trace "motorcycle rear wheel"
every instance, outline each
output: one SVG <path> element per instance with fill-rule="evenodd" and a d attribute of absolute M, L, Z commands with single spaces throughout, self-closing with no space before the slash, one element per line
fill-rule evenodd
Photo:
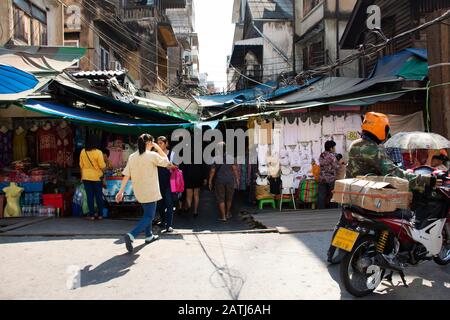
<path fill-rule="evenodd" d="M 346 251 L 340 249 L 333 246 L 330 246 L 330 247 L 327 254 L 328 256 L 327 262 L 332 265 L 340 264 L 347 253 Z"/>
<path fill-rule="evenodd" d="M 442 233 L 443 238 L 443 242 L 440 254 L 437 256 L 433 258 L 434 262 L 439 265 L 448 265 L 450 262 L 450 238 L 446 231 L 445 227 Z"/>
<path fill-rule="evenodd" d="M 372 293 L 379 285 L 384 277 L 385 269 L 373 264 L 373 260 L 376 254 L 376 241 L 374 237 L 370 236 L 365 236 L 358 240 L 355 244 L 352 251 L 345 256 L 340 265 L 340 277 L 344 286 L 349 293 L 356 297 L 363 297 Z"/>

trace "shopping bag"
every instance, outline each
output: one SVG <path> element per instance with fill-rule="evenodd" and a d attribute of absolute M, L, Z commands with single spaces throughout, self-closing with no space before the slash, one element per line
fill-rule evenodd
<path fill-rule="evenodd" d="M 172 193 L 176 193 L 183 192 L 184 190 L 184 180 L 182 171 L 178 169 L 174 169 L 173 171 L 172 169 L 170 180 L 171 191 Z"/>
<path fill-rule="evenodd" d="M 309 179 L 303 181 L 300 187 L 300 200 L 304 203 L 312 203 L 316 202 L 318 193 L 318 184 L 315 180 Z"/>

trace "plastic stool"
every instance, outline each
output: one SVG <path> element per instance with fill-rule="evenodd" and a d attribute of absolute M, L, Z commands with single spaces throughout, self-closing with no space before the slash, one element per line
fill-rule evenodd
<path fill-rule="evenodd" d="M 259 210 L 262 210 L 264 205 L 267 204 L 271 204 L 272 208 L 275 209 L 276 207 L 275 200 L 273 199 L 263 199 L 259 200 Z"/>

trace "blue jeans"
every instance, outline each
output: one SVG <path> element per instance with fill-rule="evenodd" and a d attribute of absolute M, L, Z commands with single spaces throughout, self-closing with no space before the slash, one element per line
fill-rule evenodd
<path fill-rule="evenodd" d="M 161 221 L 164 223 L 166 228 L 172 227 L 173 221 L 173 201 L 171 189 L 170 187 L 169 187 L 164 190 L 161 190 L 162 199 L 158 201 L 157 205 L 157 209 L 161 217 Z"/>
<path fill-rule="evenodd" d="M 145 233 L 146 237 L 150 237 L 153 235 L 152 232 L 152 222 L 154 218 L 155 215 L 157 202 L 153 202 L 149 203 L 144 203 L 142 204 L 144 211 L 144 215 L 143 217 L 135 228 L 130 232 L 133 236 L 135 239 L 145 228 Z"/>
<path fill-rule="evenodd" d="M 100 216 L 104 215 L 103 214 L 103 210 L 104 206 L 103 200 L 102 183 L 101 181 L 93 181 L 83 180 L 84 187 L 86 192 L 88 206 L 89 208 L 89 216 L 93 217 L 95 215 L 94 202 L 94 196 L 97 204 L 98 214 Z"/>

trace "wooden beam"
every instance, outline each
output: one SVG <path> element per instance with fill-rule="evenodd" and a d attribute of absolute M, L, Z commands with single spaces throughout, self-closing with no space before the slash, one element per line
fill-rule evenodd
<path fill-rule="evenodd" d="M 450 28 L 449 24 L 439 23 L 432 26 L 427 29 L 427 37 L 428 59 L 430 68 L 429 71 L 430 86 L 446 83 L 450 82 L 450 65 L 447 64 L 450 62 Z M 431 131 L 442 135 L 450 139 L 450 86 L 446 85 L 430 89 L 430 100 L 429 109 L 431 121 Z M 427 21 L 434 19 L 443 14 L 446 10 L 438 10 L 427 16 Z"/>

